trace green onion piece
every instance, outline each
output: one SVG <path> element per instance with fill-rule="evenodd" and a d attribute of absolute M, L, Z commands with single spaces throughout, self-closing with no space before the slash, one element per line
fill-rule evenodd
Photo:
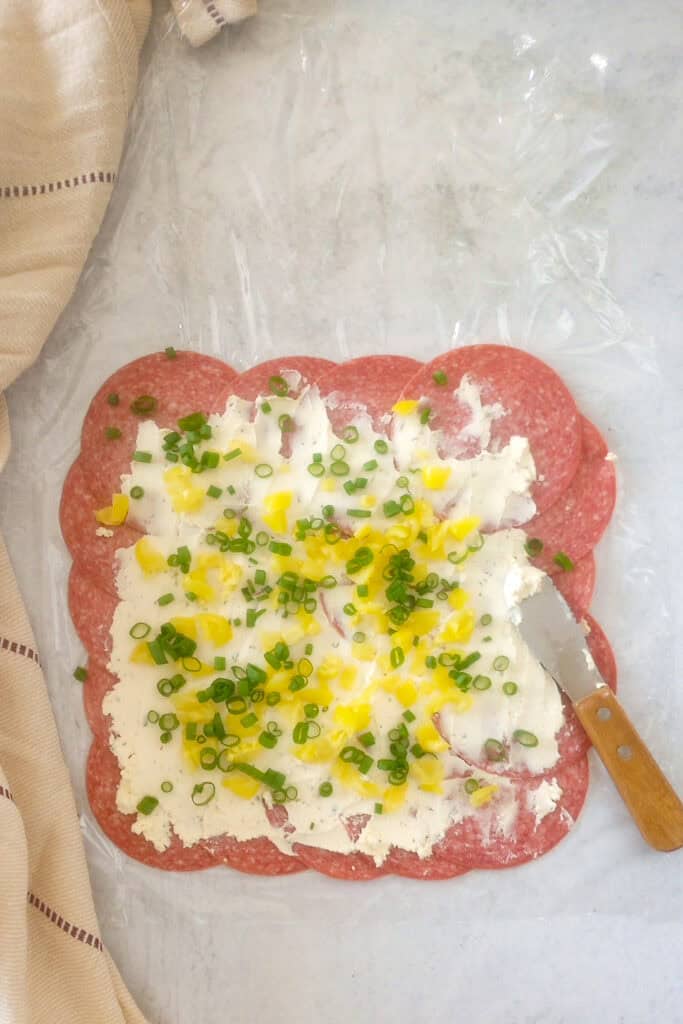
<path fill-rule="evenodd" d="M 386 518 L 391 518 L 401 513 L 401 507 L 399 503 L 393 500 L 389 500 L 383 504 L 383 512 Z"/>
<path fill-rule="evenodd" d="M 170 780 L 166 780 L 162 782 L 160 787 L 162 792 L 169 793 L 173 791 L 173 784 Z"/>
<path fill-rule="evenodd" d="M 146 815 L 151 814 L 158 805 L 158 799 L 155 797 L 150 795 L 146 795 L 137 804 L 136 809 L 139 814 Z"/>
<path fill-rule="evenodd" d="M 366 748 L 373 746 L 376 742 L 374 734 L 369 731 L 362 734 L 358 737 L 359 742 Z"/>
<path fill-rule="evenodd" d="M 137 622 L 130 628 L 129 635 L 134 639 L 142 639 L 150 633 L 151 627 L 148 623 L 142 622 Z"/>
<path fill-rule="evenodd" d="M 188 722 L 185 727 L 185 738 L 190 741 L 196 740 L 197 736 L 197 722 Z"/>
<path fill-rule="evenodd" d="M 537 557 L 543 551 L 544 545 L 540 539 L 536 538 L 529 538 L 524 545 L 526 553 L 530 557 Z"/>
<path fill-rule="evenodd" d="M 507 759 L 507 752 L 503 743 L 495 739 L 489 738 L 484 742 L 484 751 L 488 760 L 495 762 L 503 761 Z"/>
<path fill-rule="evenodd" d="M 496 657 L 493 661 L 493 667 L 495 671 L 503 672 L 509 667 L 510 661 L 508 657 L 500 655 Z"/>
<path fill-rule="evenodd" d="M 307 658 L 301 658 L 297 663 L 297 669 L 298 673 L 306 677 L 308 677 L 313 673 L 314 667 L 310 660 Z"/>
<path fill-rule="evenodd" d="M 357 518 L 370 518 L 372 514 L 371 510 L 365 509 L 350 508 L 346 510 L 346 514 L 350 517 Z"/>
<path fill-rule="evenodd" d="M 136 500 L 141 499 L 144 495 L 144 489 L 140 486 L 136 485 L 131 488 L 130 493 L 130 497 Z"/>
<path fill-rule="evenodd" d="M 268 547 L 271 552 L 278 555 L 287 556 L 292 553 L 292 547 L 290 544 L 283 542 L 271 541 Z"/>
<path fill-rule="evenodd" d="M 480 625 L 485 626 L 483 627 L 490 625 L 492 621 L 492 617 L 490 614 L 486 614 L 480 617 Z"/>
<path fill-rule="evenodd" d="M 168 359 L 175 359 L 177 356 L 177 352 L 175 348 L 171 346 L 165 347 L 165 354 Z"/>
<path fill-rule="evenodd" d="M 293 742 L 299 745 L 304 744 L 308 738 L 309 722 L 305 721 L 296 723 L 292 735 Z"/>
<path fill-rule="evenodd" d="M 277 736 L 267 731 L 264 731 L 259 734 L 258 741 L 265 749 L 271 749 L 275 747 L 277 743 Z"/>
<path fill-rule="evenodd" d="M 182 667 L 187 671 L 193 673 L 201 671 L 202 663 L 198 658 L 191 656 L 181 658 Z"/>
<path fill-rule="evenodd" d="M 489 689 L 492 685 L 490 677 L 482 675 L 477 675 L 472 682 L 472 686 L 479 691 L 483 691 Z"/>
<path fill-rule="evenodd" d="M 369 594 L 369 588 L 367 584 L 361 584 L 357 586 L 356 591 L 359 597 L 367 597 Z"/>
<path fill-rule="evenodd" d="M 343 440 L 348 443 L 353 443 L 357 442 L 359 438 L 359 434 L 358 430 L 355 425 L 349 425 L 345 427 L 342 433 Z"/>
<path fill-rule="evenodd" d="M 243 727 L 248 728 L 258 723 L 258 717 L 255 713 L 251 712 L 243 717 L 240 721 Z"/>
<path fill-rule="evenodd" d="M 409 494 L 402 495 L 399 503 L 401 511 L 407 515 L 414 513 L 415 508 L 414 502 L 412 498 Z"/>
<path fill-rule="evenodd" d="M 266 699 L 266 704 L 272 707 L 277 705 L 281 701 L 281 696 L 279 692 L 274 691 L 267 694 Z"/>
<path fill-rule="evenodd" d="M 195 412 L 178 420 L 178 427 L 183 431 L 198 431 L 207 421 L 205 415 L 200 412 Z"/>
<path fill-rule="evenodd" d="M 410 749 L 413 756 L 418 759 L 426 755 L 426 751 L 424 749 L 419 743 L 414 743 Z"/>
<path fill-rule="evenodd" d="M 172 731 L 179 727 L 179 721 L 177 717 L 174 713 L 165 713 L 159 717 L 159 727 L 165 731 Z"/>
<path fill-rule="evenodd" d="M 167 659 L 165 655 L 163 647 L 159 639 L 155 639 L 147 644 L 147 647 L 153 659 L 156 664 L 167 664 Z"/>
<path fill-rule="evenodd" d="M 164 606 L 173 602 L 175 598 L 172 593 L 166 593 L 158 598 L 157 602 L 160 606 Z"/>
<path fill-rule="evenodd" d="M 295 426 L 293 418 L 288 414 L 284 413 L 279 416 L 278 421 L 278 425 L 283 432 L 289 432 L 293 431 Z"/>
<path fill-rule="evenodd" d="M 242 454 L 242 450 L 239 448 L 235 448 L 228 452 L 223 456 L 224 461 L 230 461 L 236 458 Z"/>
<path fill-rule="evenodd" d="M 478 533 L 477 538 L 473 544 L 468 544 L 467 547 L 468 552 L 474 553 L 482 549 L 484 545 L 485 541 L 484 536 Z"/>
<path fill-rule="evenodd" d="M 363 774 L 367 774 L 370 770 L 375 760 L 368 755 L 362 755 L 357 763 L 359 772 Z"/>
<path fill-rule="evenodd" d="M 272 411 L 272 407 L 270 403 L 266 401 L 262 401 L 260 407 L 261 411 L 266 414 L 268 414 Z"/>
<path fill-rule="evenodd" d="M 269 535 L 263 531 L 259 531 L 255 536 L 255 540 L 257 545 L 262 547 L 268 544 L 269 539 Z"/>
<path fill-rule="evenodd" d="M 356 614 L 357 610 L 354 604 L 349 602 L 343 606 L 343 610 L 345 614 L 350 616 Z"/>
<path fill-rule="evenodd" d="M 140 463 L 151 463 L 153 458 L 152 453 L 144 451 L 137 450 L 133 453 L 132 460 Z"/>
<path fill-rule="evenodd" d="M 147 712 L 147 720 L 150 724 L 154 724 L 158 723 L 159 719 L 159 715 L 157 711 L 152 709 Z"/>
<path fill-rule="evenodd" d="M 356 631 L 352 636 L 352 641 L 355 643 L 361 644 L 365 642 L 366 638 L 366 634 L 361 631 Z"/>
<path fill-rule="evenodd" d="M 463 659 L 461 659 L 457 662 L 459 670 L 464 670 L 468 668 L 479 660 L 481 656 L 480 652 L 476 651 L 471 653 Z"/>
<path fill-rule="evenodd" d="M 77 681 L 82 682 L 86 682 L 88 675 L 87 668 L 79 666 L 73 671 L 73 676 Z"/>
<path fill-rule="evenodd" d="M 105 436 L 107 440 L 118 440 L 121 436 L 121 431 L 118 427 L 106 427 Z"/>
<path fill-rule="evenodd" d="M 324 589 L 331 589 L 337 586 L 337 581 L 335 577 L 331 575 L 326 575 L 319 581 L 319 585 Z"/>
<path fill-rule="evenodd" d="M 381 815 L 383 812 L 383 804 L 377 801 L 374 805 L 374 810 L 376 814 Z"/>
<path fill-rule="evenodd" d="M 344 459 L 346 452 L 345 446 L 338 444 L 331 449 L 330 456 L 332 461 L 339 461 Z"/>
<path fill-rule="evenodd" d="M 329 520 L 334 516 L 335 510 L 333 505 L 328 504 L 322 507 L 322 514 L 324 518 Z"/>
<path fill-rule="evenodd" d="M 538 738 L 535 734 L 523 729 L 513 731 L 513 740 L 526 747 L 536 747 L 539 742 Z"/>
<path fill-rule="evenodd" d="M 574 569 L 574 563 L 565 552 L 559 552 L 553 557 L 553 562 L 557 565 L 564 571 L 570 571 Z"/>
<path fill-rule="evenodd" d="M 379 439 L 374 442 L 374 449 L 377 453 L 382 454 L 386 454 L 389 449 L 388 443 L 384 439 Z"/>
<path fill-rule="evenodd" d="M 205 747 L 201 750 L 199 759 L 200 765 L 204 770 L 212 770 L 216 767 L 218 759 L 218 753 L 213 747 Z"/>
<path fill-rule="evenodd" d="M 443 371 L 435 371 L 433 374 L 433 380 L 437 386 L 446 386 L 448 382 L 447 374 Z"/>
<path fill-rule="evenodd" d="M 153 396 L 147 395 L 143 395 L 138 397 L 131 403 L 130 407 L 131 411 L 137 415 L 145 415 L 156 410 L 157 406 L 157 400 Z"/>
<path fill-rule="evenodd" d="M 107 401 L 110 406 L 114 407 L 119 405 L 120 399 L 119 395 L 116 393 L 110 393 L 107 398 Z"/>
<path fill-rule="evenodd" d="M 255 466 L 254 472 L 259 478 L 264 479 L 269 477 L 273 475 L 273 468 L 270 464 L 266 463 L 262 463 Z"/>
<path fill-rule="evenodd" d="M 295 675 L 289 685 L 288 689 L 292 692 L 296 692 L 306 687 L 307 681 L 305 677 L 301 675 Z"/>
<path fill-rule="evenodd" d="M 402 716 L 406 722 L 412 723 L 415 720 L 416 716 L 411 710 L 407 709 L 407 710 L 403 712 Z"/>
<path fill-rule="evenodd" d="M 221 656 L 216 656 L 214 659 L 214 668 L 218 671 L 224 671 L 226 667 L 226 661 L 225 657 Z"/>
<path fill-rule="evenodd" d="M 272 793 L 272 798 L 274 803 L 278 804 L 282 804 L 286 802 L 287 798 L 286 793 L 284 789 L 275 789 Z"/>
<path fill-rule="evenodd" d="M 289 387 L 285 379 L 279 375 L 274 375 L 269 378 L 268 385 L 271 392 L 276 395 L 282 397 L 286 396 L 289 392 Z"/>
<path fill-rule="evenodd" d="M 193 788 L 191 798 L 193 803 L 197 806 L 203 806 L 209 803 L 215 797 L 215 785 L 211 782 L 204 782 L 196 784 Z"/>
<path fill-rule="evenodd" d="M 503 685 L 502 689 L 504 694 L 508 696 L 511 696 L 517 693 L 518 689 L 518 685 L 513 681 L 506 681 Z"/>
<path fill-rule="evenodd" d="M 476 779 L 472 778 L 468 778 L 465 782 L 464 786 L 466 794 L 470 795 L 479 789 L 479 783 Z"/>
<path fill-rule="evenodd" d="M 349 465 L 343 460 L 333 461 L 330 467 L 330 471 L 333 475 L 341 477 L 347 475 L 350 470 Z"/>
<path fill-rule="evenodd" d="M 373 471 L 377 469 L 379 464 L 376 459 L 372 459 L 363 464 L 362 470 L 368 472 Z"/>
<path fill-rule="evenodd" d="M 405 660 L 405 655 L 403 649 L 400 647 L 393 647 L 390 653 L 390 660 L 392 667 L 396 668 L 402 665 Z"/>
<path fill-rule="evenodd" d="M 321 783 L 319 790 L 319 795 L 323 797 L 329 797 L 333 792 L 333 788 L 332 784 L 328 781 Z"/>
<path fill-rule="evenodd" d="M 319 713 L 319 705 L 315 703 L 308 703 L 304 705 L 304 712 L 305 716 L 309 719 L 316 718 Z"/>
<path fill-rule="evenodd" d="M 209 497 L 213 498 L 217 498 L 221 497 L 222 493 L 222 489 L 214 485 L 212 485 L 207 488 L 206 493 Z"/>
<path fill-rule="evenodd" d="M 316 462 L 312 462 L 307 467 L 308 471 L 312 476 L 317 477 L 322 477 L 325 473 L 325 469 L 322 463 Z"/>
<path fill-rule="evenodd" d="M 292 801 L 296 799 L 298 795 L 298 791 L 296 787 L 290 784 L 285 791 L 287 801 Z"/>

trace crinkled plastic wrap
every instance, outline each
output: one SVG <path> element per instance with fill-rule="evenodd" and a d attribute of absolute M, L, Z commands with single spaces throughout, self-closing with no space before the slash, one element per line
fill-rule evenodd
<path fill-rule="evenodd" d="M 517 344 L 546 359 L 557 369 L 618 457 L 620 492 L 616 516 L 598 551 L 598 587 L 593 608 L 617 651 L 623 699 L 674 782 L 683 783 L 683 693 L 672 670 L 671 598 L 680 569 L 672 549 L 669 453 L 681 450 L 655 343 L 636 333 L 604 285 L 607 239 L 600 212 L 600 183 L 619 154 L 620 120 L 611 114 L 604 63 L 596 57 L 572 68 L 529 36 L 461 29 L 448 4 L 425 4 L 413 15 L 405 4 L 289 3 L 267 5 L 260 17 L 199 51 L 190 50 L 163 19 L 153 32 L 120 181 L 77 293 L 37 365 L 10 392 L 15 449 L 4 479 L 2 515 L 11 550 L 22 551 L 21 583 L 38 636 L 62 740 L 77 795 L 104 939 L 152 1020 L 337 1020 L 446 1019 L 470 990 L 488 986 L 492 951 L 510 948 L 500 935 L 514 923 L 515 943 L 540 955 L 561 920 L 595 926 L 596 915 L 625 915 L 623 927 L 646 917 L 667 926 L 683 914 L 680 861 L 646 849 L 596 759 L 587 806 L 572 834 L 548 857 L 508 872 L 481 872 L 443 883 L 388 879 L 353 886 L 312 874 L 264 880 L 221 869 L 190 875 L 165 874 L 129 860 L 104 837 L 88 809 L 83 767 L 90 739 L 72 669 L 83 659 L 65 604 L 69 561 L 57 525 L 58 499 L 89 399 L 106 376 L 129 359 L 171 344 L 220 356 L 242 369 L 278 354 L 309 353 L 341 359 L 379 351 L 430 358 L 448 347 L 482 340 Z M 538 987 L 523 1005 L 538 1006 Z"/>

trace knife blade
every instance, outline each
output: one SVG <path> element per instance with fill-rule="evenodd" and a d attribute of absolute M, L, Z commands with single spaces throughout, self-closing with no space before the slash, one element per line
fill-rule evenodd
<path fill-rule="evenodd" d="M 602 678 L 589 651 L 585 632 L 552 582 L 547 576 L 538 591 L 521 602 L 519 632 L 532 653 L 571 700 L 575 711 L 614 782 L 645 840 L 657 850 L 670 851 L 683 847 L 683 805 L 613 693 Z"/>

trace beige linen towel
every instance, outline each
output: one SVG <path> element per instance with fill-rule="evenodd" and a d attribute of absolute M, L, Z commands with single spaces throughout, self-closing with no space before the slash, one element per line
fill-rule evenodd
<path fill-rule="evenodd" d="M 138 58 L 150 19 L 150 0 L 4 0 L 0 4 L 0 471 L 8 456 L 10 440 L 7 410 L 2 393 L 37 357 L 52 327 L 71 296 L 114 187 L 130 109 L 136 89 Z M 94 908 L 76 810 L 31 629 L 18 592 L 6 548 L 0 539 L 0 962 L 0 1021 L 4 1024 L 118 1024 L 143 1021 L 102 944 Z M 253 14 L 253 0 L 174 0 L 180 29 L 195 46 L 219 31 L 222 24 Z M 35 722 L 40 722 L 40 743 L 36 742 Z"/>

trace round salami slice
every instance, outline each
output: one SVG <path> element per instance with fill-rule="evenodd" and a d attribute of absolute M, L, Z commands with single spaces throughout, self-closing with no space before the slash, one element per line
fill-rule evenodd
<path fill-rule="evenodd" d="M 449 351 L 430 362 L 409 382 L 404 392 L 406 398 L 425 398 L 432 411 L 432 425 L 445 433 L 456 453 L 471 457 L 481 448 L 476 438 L 463 433 L 472 420 L 471 406 L 453 395 L 466 377 L 479 387 L 482 404 L 501 407 L 502 414 L 492 421 L 489 449 L 494 451 L 505 445 L 513 434 L 528 438 L 538 477 L 531 491 L 539 512 L 551 506 L 568 487 L 578 468 L 581 456 L 581 419 L 574 400 L 562 380 L 546 363 L 516 348 L 496 345 L 475 345 Z"/>
<path fill-rule="evenodd" d="M 372 858 L 365 854 L 357 852 L 342 854 L 299 844 L 295 844 L 294 849 L 298 858 L 305 867 L 317 871 L 330 877 L 342 880 L 367 881 L 383 876 L 387 873 L 384 866 L 377 867 Z"/>
<path fill-rule="evenodd" d="M 140 533 L 132 526 L 126 524 L 111 529 L 109 537 L 99 526 L 93 515 L 98 503 L 89 489 L 80 458 L 71 466 L 63 487 L 59 516 L 63 537 L 73 559 L 84 574 L 89 576 L 102 589 L 115 595 L 116 551 L 136 543 L 140 538 Z"/>
<path fill-rule="evenodd" d="M 582 619 L 590 606 L 595 585 L 596 568 L 594 554 L 589 553 L 575 563 L 573 570 L 569 571 L 559 571 L 553 578 L 553 583 L 562 594 L 572 610 L 577 619 Z"/>
<path fill-rule="evenodd" d="M 72 567 L 69 578 L 68 595 L 69 608 L 76 632 L 92 658 L 105 665 L 108 661 L 112 645 L 110 628 L 118 602 L 118 596 L 110 591 L 106 591 L 99 586 L 91 575 L 84 572 L 76 562 Z"/>
<path fill-rule="evenodd" d="M 408 383 L 424 365 L 409 357 L 389 355 L 377 355 L 357 358 L 341 364 L 319 381 L 320 394 L 329 398 L 328 407 L 329 416 L 337 433 L 349 423 L 349 417 L 360 410 L 367 410 L 376 429 L 385 428 L 383 418 L 391 414 L 391 409 Z"/>
<path fill-rule="evenodd" d="M 562 766 L 547 776 L 514 780 L 517 814 L 508 832 L 502 831 L 495 814 L 495 803 L 490 804 L 490 812 L 468 818 L 449 830 L 439 849 L 439 857 L 446 861 L 450 855 L 458 867 L 467 864 L 469 868 L 507 868 L 533 860 L 546 853 L 560 842 L 571 829 L 584 803 L 589 783 L 588 759 L 584 757 L 570 765 Z M 546 813 L 547 805 L 539 798 L 541 787 L 552 787 L 551 794 L 560 790 L 555 806 Z"/>
<path fill-rule="evenodd" d="M 110 673 L 104 665 L 91 657 L 88 659 L 87 678 L 83 687 L 83 701 L 86 717 L 96 740 L 108 743 L 110 722 L 109 716 L 104 714 L 102 705 L 106 696 L 114 687 L 117 681 L 116 677 Z"/>
<path fill-rule="evenodd" d="M 178 351 L 172 359 L 164 353 L 155 353 L 126 364 L 106 381 L 92 400 L 84 421 L 81 440 L 81 456 L 88 485 L 98 500 L 109 498 L 119 485 L 121 475 L 129 471 L 139 425 L 144 419 L 152 419 L 162 427 L 174 428 L 179 417 L 198 411 L 208 414 L 223 411 L 239 377 L 235 370 L 220 360 L 191 351 Z"/>
<path fill-rule="evenodd" d="M 116 795 L 120 779 L 119 765 L 106 740 L 98 737 L 91 747 L 87 768 L 87 788 L 89 803 L 98 822 L 107 836 L 128 855 L 148 865 L 170 871 L 193 871 L 224 864 L 246 873 L 264 875 L 291 874 L 306 870 L 296 857 L 282 853 L 266 838 L 241 842 L 227 836 L 204 840 L 186 848 L 174 833 L 168 848 L 159 852 L 146 838 L 131 831 L 136 816 L 119 811 L 116 804 Z"/>
<path fill-rule="evenodd" d="M 336 364 L 329 360 L 305 355 L 274 359 L 257 365 L 241 374 L 235 385 L 234 393 L 247 400 L 253 400 L 260 396 L 277 395 L 288 395 L 295 398 L 306 385 L 315 384 L 321 378 L 335 369 Z"/>
<path fill-rule="evenodd" d="M 442 844 L 438 844 L 428 858 L 421 858 L 412 852 L 392 848 L 383 866 L 387 873 L 392 873 L 406 878 L 437 881 L 450 879 L 466 873 L 470 870 L 468 866 L 459 864 L 453 850 L 447 846 L 442 856 L 441 849 Z"/>
<path fill-rule="evenodd" d="M 616 476 L 613 462 L 606 459 L 608 448 L 597 428 L 588 420 L 582 417 L 582 456 L 576 475 L 562 495 L 548 508 L 524 525 L 529 537 L 541 540 L 544 546 L 540 555 L 532 561 L 549 573 L 561 574 L 562 570 L 554 561 L 554 557 L 561 551 L 575 563 L 591 551 L 601 538 L 610 520 L 616 500 Z"/>

